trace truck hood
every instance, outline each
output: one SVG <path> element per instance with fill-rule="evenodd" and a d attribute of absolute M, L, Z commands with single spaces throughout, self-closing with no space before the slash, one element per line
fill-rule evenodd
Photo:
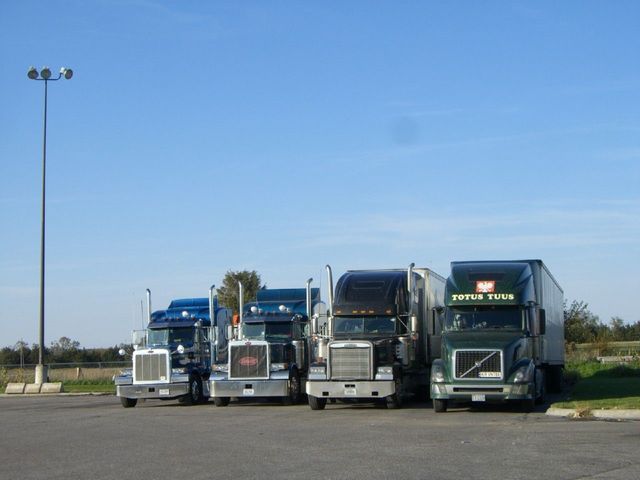
<path fill-rule="evenodd" d="M 507 351 L 515 347 L 515 344 L 520 343 L 523 337 L 523 333 L 519 331 L 501 331 L 489 330 L 486 331 L 449 332 L 442 337 L 443 343 L 449 352 L 455 349 L 493 349 Z"/>

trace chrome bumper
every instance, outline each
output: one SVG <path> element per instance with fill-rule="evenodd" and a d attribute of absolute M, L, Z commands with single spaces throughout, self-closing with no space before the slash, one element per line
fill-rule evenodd
<path fill-rule="evenodd" d="M 533 383 L 525 384 L 461 384 L 431 383 L 431 398 L 436 399 L 448 399 L 466 401 L 471 401 L 474 395 L 484 395 L 485 401 L 519 400 L 532 399 L 535 395 L 535 386 Z"/>
<path fill-rule="evenodd" d="M 174 398 L 186 395 L 189 391 L 189 387 L 188 383 L 176 383 L 164 384 L 126 385 L 117 385 L 117 390 L 116 395 L 120 397 L 132 398 L 133 399 Z"/>
<path fill-rule="evenodd" d="M 264 397 L 282 397 L 288 395 L 289 387 L 289 383 L 288 379 L 252 380 L 251 379 L 241 380 L 214 379 L 209 381 L 210 393 L 210 397 L 234 397 L 241 398 Z"/>
<path fill-rule="evenodd" d="M 320 398 L 384 398 L 395 393 L 395 383 L 392 379 L 387 381 L 306 381 L 306 394 Z"/>

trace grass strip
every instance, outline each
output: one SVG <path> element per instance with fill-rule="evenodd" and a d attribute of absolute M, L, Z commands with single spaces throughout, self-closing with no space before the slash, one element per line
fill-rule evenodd
<path fill-rule="evenodd" d="M 584 362 L 576 364 L 567 364 L 566 376 L 573 385 L 571 391 L 564 401 L 552 405 L 557 408 L 570 408 L 580 410 L 603 409 L 640 409 L 640 363 L 636 362 L 626 365 L 602 364 L 595 362 Z"/>

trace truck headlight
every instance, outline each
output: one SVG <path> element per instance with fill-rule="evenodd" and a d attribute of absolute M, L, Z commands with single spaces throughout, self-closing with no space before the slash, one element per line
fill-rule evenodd
<path fill-rule="evenodd" d="M 213 365 L 212 366 L 212 370 L 218 372 L 228 372 L 228 365 L 226 364 L 215 364 Z"/>
<path fill-rule="evenodd" d="M 530 365 L 520 367 L 517 369 L 513 377 L 513 383 L 530 383 L 533 379 L 533 375 L 534 369 L 532 364 L 528 364 Z"/>
<path fill-rule="evenodd" d="M 440 383 L 445 382 L 444 368 L 443 366 L 438 364 L 434 364 L 432 367 L 431 372 L 431 382 L 436 383 Z"/>
<path fill-rule="evenodd" d="M 323 375 L 325 374 L 326 368 L 325 366 L 312 366 L 309 368 L 309 372 L 310 374 Z"/>
<path fill-rule="evenodd" d="M 188 369 L 186 368 L 172 368 L 172 374 L 184 374 L 188 372 Z"/>
<path fill-rule="evenodd" d="M 270 367 L 270 371 L 274 372 L 275 371 L 287 370 L 288 368 L 288 364 L 286 363 L 272 363 Z"/>
<path fill-rule="evenodd" d="M 376 371 L 375 380 L 393 380 L 393 366 L 379 366 Z"/>

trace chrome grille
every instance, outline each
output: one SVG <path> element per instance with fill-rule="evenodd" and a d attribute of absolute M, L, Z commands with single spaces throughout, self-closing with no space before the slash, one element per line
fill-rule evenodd
<path fill-rule="evenodd" d="M 498 350 L 457 350 L 455 357 L 455 379 L 502 379 L 502 352 Z"/>
<path fill-rule="evenodd" d="M 169 382 L 168 367 L 168 352 L 166 351 L 148 353 L 144 352 L 134 355 L 134 380 L 137 382 Z"/>
<path fill-rule="evenodd" d="M 371 356 L 370 347 L 362 348 L 342 347 L 340 348 L 330 348 L 330 357 L 331 379 L 360 380 L 370 380 L 370 358 Z"/>
<path fill-rule="evenodd" d="M 229 379 L 237 378 L 269 378 L 268 344 L 252 344 L 230 345 L 230 360 Z"/>

